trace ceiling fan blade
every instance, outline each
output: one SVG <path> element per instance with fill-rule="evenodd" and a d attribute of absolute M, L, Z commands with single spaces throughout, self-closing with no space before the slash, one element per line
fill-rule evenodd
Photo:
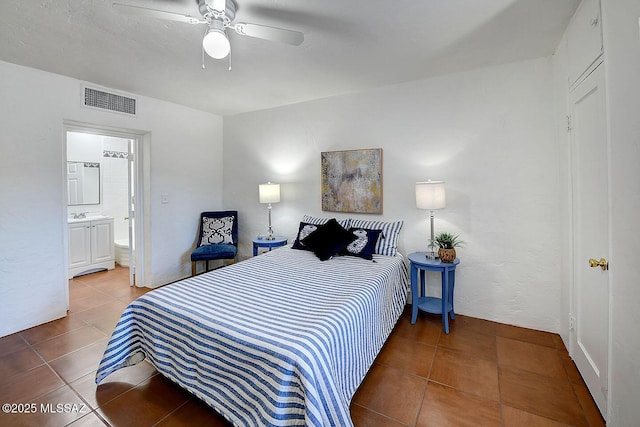
<path fill-rule="evenodd" d="M 301 44 L 304 40 L 304 34 L 301 32 L 274 27 L 248 23 L 238 23 L 230 27 L 239 34 L 262 39 L 284 43 L 297 46 Z"/>
<path fill-rule="evenodd" d="M 116 9 L 125 13 L 151 17 L 161 19 L 170 20 L 192 24 L 198 24 L 205 23 L 206 21 L 186 15 L 177 13 L 143 7 L 117 3 L 113 3 L 112 6 Z"/>

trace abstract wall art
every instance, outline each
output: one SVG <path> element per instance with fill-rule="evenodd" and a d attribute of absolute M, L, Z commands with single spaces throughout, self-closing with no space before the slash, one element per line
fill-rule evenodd
<path fill-rule="evenodd" d="M 377 214 L 382 214 L 382 149 L 360 149 L 356 150 L 321 152 L 321 175 L 322 211 Z"/>

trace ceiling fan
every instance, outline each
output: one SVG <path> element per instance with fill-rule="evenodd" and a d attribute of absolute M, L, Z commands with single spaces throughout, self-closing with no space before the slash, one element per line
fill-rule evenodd
<path fill-rule="evenodd" d="M 202 17 L 193 17 L 189 15 L 143 7 L 117 3 L 113 3 L 113 7 L 123 12 L 192 24 L 207 24 L 207 28 L 203 38 L 203 69 L 204 67 L 204 52 L 216 59 L 223 59 L 229 55 L 231 48 L 226 29 L 232 29 L 238 34 L 266 40 L 279 42 L 297 46 L 304 42 L 304 34 L 301 32 L 280 28 L 250 23 L 241 22 L 233 23 L 239 6 L 235 0 L 198 0 L 199 11 Z"/>

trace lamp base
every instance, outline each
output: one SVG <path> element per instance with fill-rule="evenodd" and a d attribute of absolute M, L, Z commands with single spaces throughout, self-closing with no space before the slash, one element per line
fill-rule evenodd
<path fill-rule="evenodd" d="M 433 243 L 433 238 L 432 238 L 430 243 L 427 247 L 426 258 L 435 260 L 439 258 L 437 246 Z"/>
<path fill-rule="evenodd" d="M 271 215 L 272 207 L 271 203 L 269 203 L 268 208 L 268 228 L 266 240 L 270 241 L 275 239 L 274 234 L 274 232 L 272 226 Z"/>
<path fill-rule="evenodd" d="M 269 225 L 267 234 L 266 239 L 267 240 L 272 241 L 270 240 L 275 240 L 274 232 L 273 229 L 271 225 L 271 219 L 269 216 Z"/>

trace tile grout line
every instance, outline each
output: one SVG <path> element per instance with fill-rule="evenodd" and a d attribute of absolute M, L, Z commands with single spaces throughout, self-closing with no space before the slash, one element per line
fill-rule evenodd
<path fill-rule="evenodd" d="M 505 427 L 504 410 L 504 405 L 502 401 L 502 391 L 500 377 L 500 366 L 501 366 L 498 349 L 498 335 L 496 330 L 494 328 L 494 333 L 493 337 L 495 345 L 496 367 L 496 371 L 498 387 L 498 398 L 500 418 L 501 426 Z"/>
<path fill-rule="evenodd" d="M 19 332 L 20 337 L 27 342 L 27 344 L 31 346 L 43 343 L 60 337 L 66 334 L 77 331 L 79 329 L 89 326 L 93 326 L 88 323 L 82 319 L 77 319 L 85 324 L 74 329 L 60 333 L 56 335 L 51 336 L 47 336 L 47 338 L 33 343 L 29 343 L 25 337 L 21 334 L 26 331 Z M 67 317 L 72 316 L 72 314 L 68 314 L 63 317 L 44 324 L 45 326 L 47 323 L 56 322 Z M 42 325 L 38 325 L 33 328 L 38 327 Z M 28 330 L 32 328 L 26 329 Z M 35 347 L 34 350 L 35 352 Z"/>
<path fill-rule="evenodd" d="M 401 421 L 386 414 L 377 411 L 371 408 L 362 405 L 357 403 L 352 403 L 352 405 L 354 405 L 364 409 L 369 412 L 373 413 L 377 415 L 393 422 L 408 427 L 410 426 Z"/>
<path fill-rule="evenodd" d="M 80 283 L 102 294 L 107 295 L 113 299 L 112 301 L 108 301 L 95 307 L 91 307 L 84 310 L 79 311 L 76 313 L 69 313 L 70 316 L 75 315 L 97 309 L 115 301 L 119 301 L 119 299 L 110 295 L 102 290 L 97 288 L 90 283 L 83 282 L 80 278 Z M 105 426 L 112 426 L 107 420 L 102 417 L 98 410 L 101 406 L 98 404 L 96 408 L 91 411 Z M 80 394 L 71 383 L 68 383 L 69 388 L 84 402 L 86 403 L 88 407 L 92 407 Z M 91 324 L 83 319 L 79 318 L 82 321 L 97 330 L 103 333 L 103 331 L 95 327 L 95 325 Z M 104 403 L 107 404 L 112 401 L 126 393 L 126 391 L 115 396 L 107 402 Z M 135 388 L 137 386 L 145 380 L 141 380 L 141 381 L 133 385 L 131 389 Z M 111 336 L 105 332 L 106 339 L 109 340 Z M 94 342 L 88 345 L 95 344 L 95 340 Z M 79 348 L 73 352 L 80 350 Z M 89 347 L 85 346 L 81 348 Z M 67 354 L 74 353 L 72 352 Z"/>
<path fill-rule="evenodd" d="M 160 418 L 157 422 L 156 422 L 151 426 L 153 427 L 157 426 L 165 420 L 169 418 L 172 414 L 176 413 L 179 409 L 186 405 L 190 402 L 191 398 L 188 398 L 187 400 L 180 405 L 179 405 L 173 410 L 168 413 L 164 416 Z"/>
<path fill-rule="evenodd" d="M 420 403 L 417 408 L 416 412 L 414 416 L 412 426 L 416 426 L 425 401 L 426 394 L 429 387 L 429 384 L 434 364 L 436 359 L 440 341 L 442 337 L 442 330 L 439 330 L 438 338 L 435 345 L 432 359 L 427 373 L 425 386 L 421 394 Z"/>
<path fill-rule="evenodd" d="M 46 395 L 55 392 L 67 386 L 79 400 L 85 404 L 87 408 L 92 408 L 90 404 L 77 392 L 70 382 L 68 382 L 51 366 L 49 362 L 54 361 L 92 345 L 96 343 L 95 341 L 87 345 L 48 361 L 34 348 L 32 344 L 27 341 L 26 338 L 19 333 L 20 338 L 23 340 L 30 350 L 34 352 L 43 362 L 43 364 L 28 370 L 22 373 L 31 371 L 41 366 L 45 366 L 62 382 L 61 386 L 47 392 L 38 395 L 29 400 L 32 402 Z M 79 328 L 72 331 L 68 331 L 38 342 L 39 343 L 46 342 L 57 337 L 73 332 Z M 98 415 L 96 408 L 72 421 L 70 424 L 88 415 L 92 412 Z M 81 319 L 80 319 L 83 323 L 87 323 Z M 86 324 L 88 326 L 94 326 Z"/>
<path fill-rule="evenodd" d="M 582 401 L 578 395 L 576 391 L 574 382 L 570 379 L 569 374 L 567 367 L 563 361 L 562 357 L 559 353 L 559 351 L 556 346 L 557 355 L 560 359 L 564 370 L 566 375 L 566 379 L 571 389 L 573 394 L 581 408 L 583 417 L 587 424 L 590 425 L 589 418 L 587 414 L 586 408 L 584 406 Z M 569 354 L 570 363 L 575 363 Z M 584 384 L 584 380 L 580 374 L 581 378 Z M 567 353 L 568 355 L 568 350 L 565 350 Z"/>
<path fill-rule="evenodd" d="M 20 338 L 25 342 L 29 349 L 35 353 L 43 362 L 43 364 L 23 372 L 21 374 L 32 371 L 37 368 L 45 366 L 62 382 L 61 386 L 57 387 L 52 390 L 39 394 L 35 396 L 29 401 L 30 403 L 45 396 L 49 394 L 57 391 L 63 388 L 68 387 L 79 400 L 85 404 L 87 408 L 91 408 L 91 406 L 52 366 L 44 358 L 40 353 L 36 351 L 30 343 L 20 334 Z M 91 411 L 77 418 L 70 423 L 66 424 L 68 425 L 86 416 L 95 411 L 93 408 Z"/>

